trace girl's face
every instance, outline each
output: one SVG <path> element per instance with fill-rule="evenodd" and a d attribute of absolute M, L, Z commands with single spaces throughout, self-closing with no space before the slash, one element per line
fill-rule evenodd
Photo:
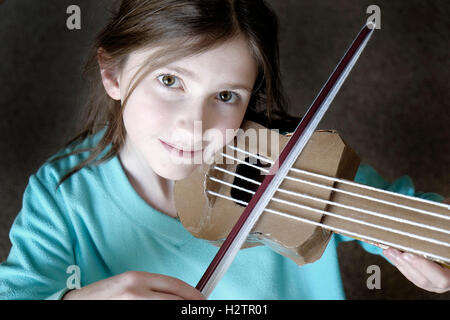
<path fill-rule="evenodd" d="M 257 75 L 257 65 L 249 50 L 248 45 L 244 38 L 238 38 L 198 55 L 188 57 L 152 71 L 139 84 L 126 103 L 123 116 L 126 133 L 126 139 L 123 152 L 141 165 L 148 166 L 161 177 L 172 180 L 184 179 L 193 171 L 207 151 L 218 150 L 231 140 L 228 129 L 238 129 L 243 119 Z M 132 53 L 117 80 L 117 88 L 106 89 L 112 98 L 123 101 L 130 81 L 139 66 L 153 52 L 148 50 Z"/>

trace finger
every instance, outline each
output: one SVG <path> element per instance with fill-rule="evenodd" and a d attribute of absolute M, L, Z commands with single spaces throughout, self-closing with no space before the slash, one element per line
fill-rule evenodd
<path fill-rule="evenodd" d="M 113 298 L 113 300 L 184 300 L 182 297 L 175 295 L 160 292 L 148 290 L 140 290 L 137 292 L 129 292 L 125 293 L 120 296 Z"/>
<path fill-rule="evenodd" d="M 185 300 L 185 299 L 177 295 L 170 294 L 166 293 L 158 292 L 153 292 L 148 298 L 148 299 L 157 300 Z"/>
<path fill-rule="evenodd" d="M 148 284 L 151 290 L 154 291 L 175 295 L 188 300 L 205 300 L 205 297 L 195 288 L 191 286 L 185 282 L 176 278 L 164 275 L 158 274 L 148 274 Z"/>
<path fill-rule="evenodd" d="M 410 253 L 403 253 L 401 258 L 409 263 L 411 267 L 415 268 L 415 269 L 426 277 L 431 284 L 431 287 L 440 290 L 448 290 L 450 286 L 450 270 L 424 258 Z"/>
<path fill-rule="evenodd" d="M 403 275 L 417 286 L 426 290 L 439 293 L 445 292 L 450 289 L 450 270 L 440 266 L 438 264 L 416 255 L 409 253 L 403 253 L 392 248 L 384 251 L 385 255 L 390 257 L 390 259 Z"/>
<path fill-rule="evenodd" d="M 415 284 L 415 285 L 425 289 L 424 287 L 429 286 L 429 282 L 427 278 L 421 273 L 417 270 L 411 266 L 409 264 L 406 260 L 402 259 L 402 253 L 396 249 L 390 248 L 383 251 L 385 255 L 399 270 L 407 279 Z"/>

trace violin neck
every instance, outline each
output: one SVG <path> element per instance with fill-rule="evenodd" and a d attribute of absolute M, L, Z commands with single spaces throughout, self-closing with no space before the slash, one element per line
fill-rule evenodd
<path fill-rule="evenodd" d="M 334 215 L 325 215 L 322 223 L 334 229 L 335 232 L 374 244 L 383 248 L 394 247 L 403 251 L 412 252 L 442 263 L 449 264 L 450 260 L 450 249 L 448 245 L 450 241 L 450 215 L 448 207 L 439 203 L 402 195 L 369 187 L 355 183 L 335 182 L 335 190 L 331 195 L 331 201 L 326 210 Z"/>

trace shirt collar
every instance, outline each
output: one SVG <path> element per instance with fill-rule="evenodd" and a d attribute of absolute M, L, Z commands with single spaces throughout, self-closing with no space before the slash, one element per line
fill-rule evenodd
<path fill-rule="evenodd" d="M 117 155 L 99 165 L 99 170 L 101 171 L 103 179 L 113 200 L 118 204 L 126 215 L 129 216 L 130 220 L 142 227 L 146 228 L 156 236 L 163 238 L 167 241 L 177 245 L 181 245 L 193 237 L 183 226 L 179 220 L 171 217 L 157 210 L 150 205 L 139 195 L 130 182 Z"/>

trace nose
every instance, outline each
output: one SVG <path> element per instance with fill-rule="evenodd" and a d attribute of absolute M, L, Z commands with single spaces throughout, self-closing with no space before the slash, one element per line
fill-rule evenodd
<path fill-rule="evenodd" d="M 176 139 L 180 141 L 184 141 L 197 149 L 201 148 L 203 135 L 205 124 L 204 124 L 208 110 L 208 99 L 204 98 L 200 98 L 193 101 L 187 102 L 180 107 L 182 108 L 177 108 L 175 118 L 174 128 L 176 132 L 173 133 L 178 137 Z"/>
<path fill-rule="evenodd" d="M 175 122 L 175 127 L 183 129 L 188 131 L 192 131 L 196 122 L 201 122 L 205 121 L 207 113 L 208 103 L 209 105 L 209 99 L 204 97 L 199 97 L 194 100 L 190 100 L 183 103 L 180 107 L 176 109 Z"/>

